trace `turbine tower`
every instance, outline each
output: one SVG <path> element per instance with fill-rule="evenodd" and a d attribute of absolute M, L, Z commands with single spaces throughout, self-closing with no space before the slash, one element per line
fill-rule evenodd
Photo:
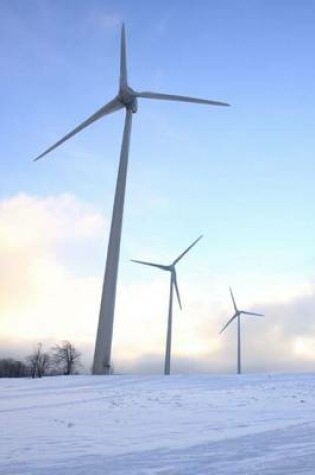
<path fill-rule="evenodd" d="M 231 318 L 225 325 L 220 332 L 220 334 L 224 331 L 231 322 L 236 318 L 238 319 L 238 339 L 237 364 L 237 373 L 241 375 L 241 336 L 240 317 L 241 315 L 256 316 L 265 316 L 262 314 L 240 310 L 239 310 L 236 304 L 233 294 L 232 290 L 230 287 L 230 292 L 232 300 L 235 313 L 234 314 Z"/>
<path fill-rule="evenodd" d="M 201 235 L 184 251 L 169 265 L 164 265 L 148 262 L 136 260 L 132 260 L 132 262 L 149 266 L 155 267 L 162 270 L 170 272 L 170 291 L 169 300 L 168 321 L 167 326 L 166 345 L 165 356 L 164 375 L 170 375 L 171 355 L 172 326 L 173 302 L 173 293 L 174 287 L 176 294 L 177 298 L 180 309 L 182 310 L 182 306 L 178 287 L 176 270 L 175 266 L 185 255 L 202 237 Z"/>
<path fill-rule="evenodd" d="M 124 24 L 122 26 L 121 33 L 119 94 L 75 128 L 34 159 L 35 161 L 43 157 L 84 129 L 105 116 L 122 109 L 126 110 L 125 122 L 121 147 L 119 167 L 116 185 L 112 217 L 107 253 L 106 265 L 102 291 L 100 313 L 97 332 L 93 368 L 93 374 L 110 374 L 111 352 L 114 314 L 121 236 L 126 184 L 127 170 L 132 120 L 132 114 L 137 112 L 139 98 L 187 102 L 219 106 L 228 106 L 229 104 L 222 102 L 175 95 L 164 94 L 152 92 L 137 92 L 128 85 L 127 73 L 126 41 Z"/>

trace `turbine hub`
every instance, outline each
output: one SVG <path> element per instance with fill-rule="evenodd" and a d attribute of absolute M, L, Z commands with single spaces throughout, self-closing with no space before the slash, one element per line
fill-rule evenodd
<path fill-rule="evenodd" d="M 134 91 L 128 86 L 125 86 L 119 89 L 118 100 L 129 110 L 131 109 L 133 113 L 136 113 L 138 109 L 138 104 L 136 95 Z"/>

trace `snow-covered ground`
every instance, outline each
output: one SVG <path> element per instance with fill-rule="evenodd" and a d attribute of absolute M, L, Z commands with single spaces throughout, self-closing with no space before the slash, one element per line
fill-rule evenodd
<path fill-rule="evenodd" d="M 229 474 L 315 474 L 315 375 L 289 374 L 290 375 L 194 376 L 81 376 L 44 378 L 40 380 L 14 379 L 0 379 L 0 473 L 4 475 L 62 475 L 157 474 L 162 475 Z"/>

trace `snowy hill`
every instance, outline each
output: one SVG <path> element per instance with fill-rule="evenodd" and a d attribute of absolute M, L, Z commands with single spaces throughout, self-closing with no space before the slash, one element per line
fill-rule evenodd
<path fill-rule="evenodd" d="M 107 377 L 91 376 L 54 377 L 38 380 L 0 379 L 0 474 L 44 475 L 155 474 L 163 475 L 188 474 L 315 474 L 315 375 L 291 374 L 287 375 L 197 376 L 111 376 Z"/>

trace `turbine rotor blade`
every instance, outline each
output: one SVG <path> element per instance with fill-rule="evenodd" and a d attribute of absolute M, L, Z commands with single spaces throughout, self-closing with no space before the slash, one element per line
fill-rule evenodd
<path fill-rule="evenodd" d="M 123 22 L 121 30 L 121 41 L 120 62 L 120 79 L 119 84 L 120 82 L 120 88 L 127 86 L 127 62 L 126 45 L 126 41 L 125 26 Z"/>
<path fill-rule="evenodd" d="M 173 282 L 175 289 L 179 306 L 182 311 L 182 305 L 179 291 L 177 279 L 177 275 L 175 270 L 174 269 L 173 278 Z"/>
<path fill-rule="evenodd" d="M 234 309 L 237 313 L 238 310 L 234 297 L 231 287 L 230 288 L 230 292 L 234 308 Z"/>
<path fill-rule="evenodd" d="M 262 317 L 266 315 L 264 315 L 259 313 L 251 312 L 243 311 L 241 311 L 239 312 L 245 315 L 256 316 L 260 316 Z"/>
<path fill-rule="evenodd" d="M 132 262 L 140 264 L 154 267 L 158 268 L 162 270 L 165 270 L 170 271 L 170 267 L 168 266 L 158 264 L 144 261 L 135 260 L 131 259 Z"/>
<path fill-rule="evenodd" d="M 201 235 L 184 251 L 176 258 L 172 264 L 172 266 L 176 265 L 184 256 L 199 240 L 204 236 L 202 235 Z"/>
<path fill-rule="evenodd" d="M 36 161 L 43 157 L 52 151 L 85 128 L 87 127 L 104 116 L 112 113 L 124 107 L 124 105 L 116 98 L 115 98 L 97 111 L 97 112 L 92 115 L 73 130 L 67 134 L 53 145 L 33 160 Z"/>
<path fill-rule="evenodd" d="M 238 315 L 238 313 L 235 313 L 231 318 L 225 325 L 221 330 L 220 333 L 221 334 L 230 324 Z"/>
<path fill-rule="evenodd" d="M 191 97 L 178 95 L 174 95 L 145 91 L 141 92 L 136 92 L 136 96 L 140 98 L 163 100 L 185 102 L 203 104 L 211 105 L 216 106 L 230 106 L 230 104 L 223 102 Z"/>

